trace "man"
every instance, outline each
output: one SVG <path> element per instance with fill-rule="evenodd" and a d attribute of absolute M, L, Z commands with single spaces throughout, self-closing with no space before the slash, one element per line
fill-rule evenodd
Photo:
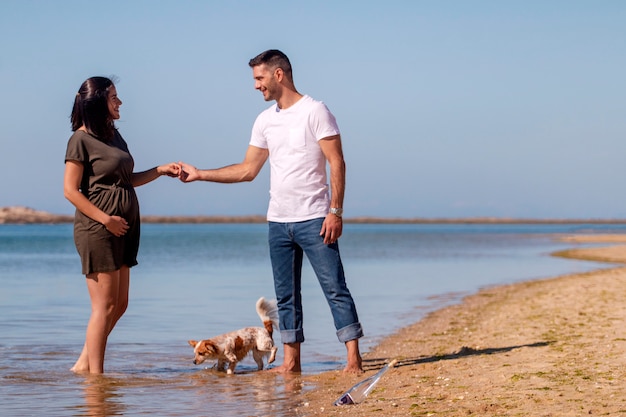
<path fill-rule="evenodd" d="M 346 344 L 347 362 L 344 372 L 362 372 L 358 341 L 363 334 L 353 299 L 346 285 L 337 242 L 342 233 L 342 219 L 345 182 L 345 169 L 339 129 L 334 117 L 324 104 L 298 92 L 294 85 L 291 65 L 286 55 L 279 50 L 267 50 L 249 61 L 257 89 L 262 93 L 265 100 L 277 102 L 257 117 L 252 130 L 251 139 L 243 162 L 216 169 L 201 170 L 181 162 L 185 174 L 180 178 L 185 182 L 199 180 L 223 183 L 251 181 L 256 177 L 269 156 L 271 172 L 270 200 L 267 215 L 269 226 L 269 243 L 275 290 L 278 303 L 281 338 L 284 346 L 284 363 L 272 371 L 281 372 L 301 372 L 300 345 L 304 340 L 301 295 L 301 273 L 304 253 L 313 267 L 331 309 L 339 341 Z M 327 161 L 330 168 L 330 197 L 326 171 Z"/>

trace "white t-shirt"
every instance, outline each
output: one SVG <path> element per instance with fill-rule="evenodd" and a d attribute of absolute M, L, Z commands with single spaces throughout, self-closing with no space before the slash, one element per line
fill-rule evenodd
<path fill-rule="evenodd" d="M 326 160 L 318 143 L 320 139 L 340 134 L 335 118 L 324 103 L 315 100 L 305 94 L 298 102 L 286 109 L 280 109 L 275 104 L 258 115 L 252 130 L 250 145 L 269 150 L 270 169 L 270 200 L 267 215 L 268 221 L 283 222 L 298 222 L 326 216 L 329 209 L 329 189 L 326 170 Z"/>

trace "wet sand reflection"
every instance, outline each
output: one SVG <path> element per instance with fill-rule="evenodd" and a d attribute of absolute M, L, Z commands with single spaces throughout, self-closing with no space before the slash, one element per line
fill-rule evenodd
<path fill-rule="evenodd" d="M 85 375 L 82 385 L 84 404 L 75 406 L 73 416 L 103 417 L 129 415 L 138 410 L 142 413 L 155 413 L 155 415 L 179 415 L 205 413 L 210 416 L 214 410 L 222 416 L 239 416 L 242 412 L 246 415 L 284 417 L 295 417 L 303 404 L 303 393 L 306 389 L 301 375 L 284 375 L 261 371 L 245 371 L 230 375 L 211 369 L 203 369 L 190 372 L 175 372 L 164 372 L 156 378 L 154 373 L 147 377 L 138 374 L 94 375 Z M 161 408 L 168 403 L 168 409 Z"/>
<path fill-rule="evenodd" d="M 195 409 L 199 408 L 199 403 L 203 403 L 206 410 L 210 410 L 211 402 L 218 401 L 220 410 L 230 410 L 234 412 L 242 409 L 255 411 L 254 415 L 263 416 L 290 417 L 297 415 L 296 410 L 302 406 L 302 394 L 304 390 L 304 383 L 301 375 L 284 375 L 261 371 L 239 372 L 234 375 L 230 375 L 209 369 L 192 374 L 191 379 L 197 399 Z"/>
<path fill-rule="evenodd" d="M 93 417 L 103 417 L 124 415 L 127 408 L 123 400 L 123 391 L 119 389 L 119 380 L 105 375 L 87 375 L 84 384 L 85 413 L 82 415 Z"/>

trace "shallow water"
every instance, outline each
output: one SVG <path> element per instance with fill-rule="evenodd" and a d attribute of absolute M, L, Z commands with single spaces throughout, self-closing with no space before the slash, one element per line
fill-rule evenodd
<path fill-rule="evenodd" d="M 131 272 L 131 299 L 129 309 L 109 339 L 105 375 L 96 377 L 76 375 L 68 371 L 80 353 L 89 312 L 88 296 L 73 243 L 71 225 L 1 225 L 0 235 L 0 416 L 73 416 L 158 415 L 281 416 L 306 415 L 306 408 L 302 408 L 300 394 L 310 389 L 299 376 L 285 377 L 259 372 L 250 358 L 240 364 L 234 377 L 210 369 L 212 364 L 195 366 L 187 340 L 205 338 L 245 326 L 261 324 L 254 309 L 257 298 L 274 296 L 266 239 L 267 225 L 144 225 L 139 263 Z M 420 319 L 428 311 L 456 301 L 482 287 L 593 269 L 599 264 L 553 258 L 548 253 L 568 246 L 550 239 L 548 233 L 625 232 L 625 225 L 347 225 L 340 244 L 346 273 L 366 334 L 361 343 L 364 352 L 393 331 Z M 343 367 L 344 347 L 337 341 L 330 314 L 309 264 L 304 263 L 303 284 L 306 341 L 302 347 L 304 375 Z M 277 363 L 283 361 L 280 347 Z"/>

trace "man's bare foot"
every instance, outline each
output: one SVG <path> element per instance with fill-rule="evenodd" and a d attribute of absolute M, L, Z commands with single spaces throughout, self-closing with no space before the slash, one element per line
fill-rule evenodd
<path fill-rule="evenodd" d="M 343 371 L 344 373 L 353 374 L 358 374 L 356 375 L 363 373 L 362 365 L 358 364 L 354 364 L 348 363 L 344 369 Z"/>
<path fill-rule="evenodd" d="M 347 364 L 343 371 L 345 373 L 359 374 L 363 372 L 362 365 L 362 359 L 360 355 L 358 343 L 358 339 L 354 339 L 345 343 L 347 351 Z"/>
<path fill-rule="evenodd" d="M 283 344 L 284 352 L 284 360 L 282 365 L 274 368 L 268 369 L 268 371 L 276 373 L 286 374 L 291 373 L 301 373 L 300 350 L 300 343 L 291 343 L 287 344 Z"/>

